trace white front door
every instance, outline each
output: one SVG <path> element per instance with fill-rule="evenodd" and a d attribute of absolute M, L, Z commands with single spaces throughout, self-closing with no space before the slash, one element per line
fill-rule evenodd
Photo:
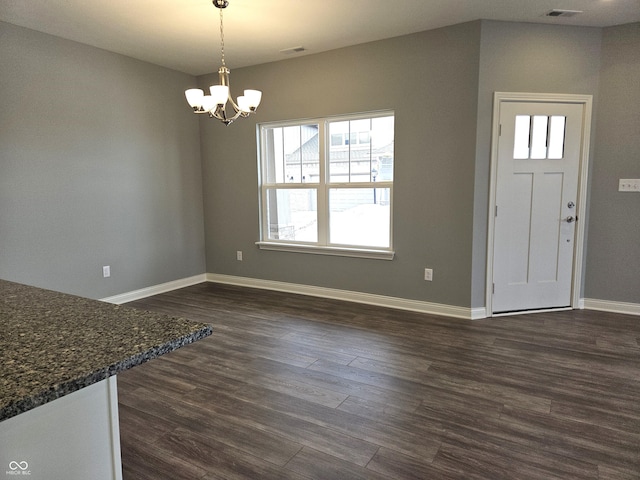
<path fill-rule="evenodd" d="M 496 172 L 493 247 L 493 279 L 491 304 L 493 313 L 565 307 L 571 306 L 576 221 L 581 221 L 578 209 L 578 185 L 583 128 L 584 104 L 540 102 L 504 101 L 500 103 Z"/>

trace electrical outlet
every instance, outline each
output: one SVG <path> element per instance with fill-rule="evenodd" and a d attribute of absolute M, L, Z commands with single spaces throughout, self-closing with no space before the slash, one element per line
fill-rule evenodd
<path fill-rule="evenodd" d="M 237 261 L 242 261 L 243 259 L 243 255 L 242 251 L 237 251 L 236 253 L 236 257 Z"/>
<path fill-rule="evenodd" d="M 424 280 L 427 281 L 432 281 L 433 279 L 433 270 L 429 268 L 425 268 L 424 273 Z"/>
<path fill-rule="evenodd" d="M 640 193 L 640 179 L 619 179 L 619 187 L 618 191 L 623 192 L 636 192 Z"/>
<path fill-rule="evenodd" d="M 103 266 L 102 269 L 103 274 L 103 278 L 107 278 L 110 277 L 110 266 Z"/>

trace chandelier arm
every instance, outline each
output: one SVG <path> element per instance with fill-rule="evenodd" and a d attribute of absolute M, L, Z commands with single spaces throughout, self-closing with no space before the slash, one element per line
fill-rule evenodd
<path fill-rule="evenodd" d="M 230 102 L 235 114 L 242 111 L 240 109 L 231 96 L 231 94 L 229 94 L 228 101 Z"/>
<path fill-rule="evenodd" d="M 228 126 L 230 124 L 234 121 L 241 116 L 246 117 L 243 112 L 239 111 L 233 116 L 229 118 L 226 116 L 226 112 L 224 108 L 218 107 L 213 112 L 213 110 L 209 112 L 209 118 L 215 118 L 219 120 L 224 124 Z"/>

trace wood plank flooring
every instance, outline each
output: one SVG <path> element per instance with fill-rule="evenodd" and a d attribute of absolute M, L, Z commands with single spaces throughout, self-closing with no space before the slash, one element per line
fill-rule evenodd
<path fill-rule="evenodd" d="M 640 318 L 592 311 L 571 311 L 467 321 L 289 294 L 206 283 L 129 303 L 133 306 L 214 324 L 213 336 L 118 375 L 123 472 L 125 480 L 198 479 L 587 479 L 627 480 L 640 478 Z"/>

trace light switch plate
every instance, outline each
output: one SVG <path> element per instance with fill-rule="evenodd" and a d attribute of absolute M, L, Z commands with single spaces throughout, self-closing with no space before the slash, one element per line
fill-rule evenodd
<path fill-rule="evenodd" d="M 636 192 L 640 193 L 640 179 L 619 179 L 619 190 L 617 191 L 624 192 Z"/>

